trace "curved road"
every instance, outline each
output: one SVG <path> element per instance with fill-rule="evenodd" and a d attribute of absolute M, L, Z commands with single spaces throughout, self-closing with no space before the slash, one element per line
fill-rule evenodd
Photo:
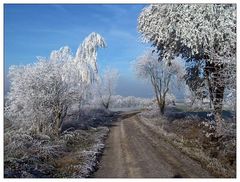
<path fill-rule="evenodd" d="M 136 178 L 147 177 L 169 178 L 174 177 L 182 177 L 186 178 L 191 177 L 198 177 L 196 178 L 205 177 L 212 177 L 208 171 L 202 168 L 200 164 L 182 153 L 158 135 L 152 132 L 144 125 L 141 122 L 136 115 L 137 112 L 127 112 L 122 114 L 113 127 L 111 127 L 109 136 L 106 142 L 106 147 L 100 163 L 99 169 L 93 174 L 93 177 L 100 178 L 118 178 L 132 177 Z"/>

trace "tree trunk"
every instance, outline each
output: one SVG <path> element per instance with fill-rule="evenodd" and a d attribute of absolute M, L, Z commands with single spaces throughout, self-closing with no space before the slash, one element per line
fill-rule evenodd
<path fill-rule="evenodd" d="M 165 100 L 161 100 L 163 99 L 159 100 L 157 98 L 159 110 L 161 115 L 164 115 L 165 109 Z"/>
<path fill-rule="evenodd" d="M 100 95 L 102 104 L 104 107 L 104 108 L 108 110 L 109 108 L 111 97 L 111 96 L 110 94 L 106 100 L 106 103 L 103 97 L 101 96 Z"/>
<path fill-rule="evenodd" d="M 78 116 L 78 120 L 80 120 L 82 112 L 81 111 L 82 106 L 82 102 L 80 101 L 78 105 L 78 114 L 79 112 Z M 79 99 L 81 100 L 83 99 Z"/>
<path fill-rule="evenodd" d="M 43 132 L 43 124 L 40 120 L 38 127 L 38 132 L 41 133 Z"/>
<path fill-rule="evenodd" d="M 216 133 L 219 137 L 220 136 L 223 134 L 222 123 L 223 122 L 222 118 L 221 114 L 222 116 L 222 105 L 224 93 L 224 87 L 220 86 L 217 86 L 216 88 L 216 92 L 215 96 L 213 100 L 214 111 L 216 124 Z"/>
<path fill-rule="evenodd" d="M 165 109 L 165 101 L 163 101 L 160 106 L 160 111 L 162 115 L 164 115 Z"/>
<path fill-rule="evenodd" d="M 216 134 L 217 138 L 218 136 L 222 136 L 223 132 L 222 122 L 222 118 L 221 113 L 217 112 L 215 112 L 214 115 L 215 115 L 216 127 Z"/>
<path fill-rule="evenodd" d="M 104 108 L 107 109 L 109 108 L 109 103 L 103 103 Z"/>
<path fill-rule="evenodd" d="M 212 109 L 212 101 L 213 100 L 209 99 L 209 108 Z"/>
<path fill-rule="evenodd" d="M 61 109 L 58 109 L 55 113 L 54 129 L 54 134 L 59 137 L 61 133 L 62 129 L 63 120 L 67 114 L 67 110 L 68 108 L 69 107 L 65 106 Z"/>
<path fill-rule="evenodd" d="M 212 106 L 213 104 L 215 118 L 216 124 L 216 134 L 217 136 L 221 136 L 223 132 L 222 123 L 222 115 L 221 117 L 222 111 L 222 104 L 224 95 L 224 91 L 225 87 L 224 83 L 220 83 L 223 81 L 219 79 L 221 78 L 223 79 L 225 78 L 222 78 L 222 74 L 221 71 L 224 65 L 223 64 L 219 65 L 214 64 L 207 61 L 205 70 L 206 72 L 208 84 L 209 89 L 210 99 L 212 102 Z"/>
<path fill-rule="evenodd" d="M 56 136 L 60 136 L 61 130 L 62 121 L 61 120 L 61 112 L 57 112 L 55 118 L 55 126 L 54 131 L 55 129 L 55 134 Z"/>

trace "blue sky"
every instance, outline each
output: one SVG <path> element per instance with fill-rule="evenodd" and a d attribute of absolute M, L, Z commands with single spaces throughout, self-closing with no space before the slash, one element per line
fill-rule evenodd
<path fill-rule="evenodd" d="M 137 19 L 142 9 L 145 5 L 138 5 L 134 4 L 130 5 L 111 5 L 107 4 L 89 5 L 85 4 L 77 5 L 61 5 L 57 4 L 53 5 L 40 5 L 4 5 L 4 32 L 5 38 L 4 45 L 5 72 L 6 74 L 10 65 L 30 64 L 36 61 L 36 56 L 48 57 L 51 51 L 66 45 L 70 47 L 74 53 L 85 37 L 92 32 L 96 32 L 102 35 L 105 39 L 107 43 L 107 48 L 98 50 L 98 65 L 101 71 L 107 66 L 119 69 L 120 77 L 117 89 L 117 94 L 124 95 L 132 95 L 146 97 L 152 97 L 151 87 L 150 85 L 138 80 L 135 76 L 131 67 L 131 62 L 144 52 L 150 46 L 141 42 L 140 35 L 137 31 Z"/>

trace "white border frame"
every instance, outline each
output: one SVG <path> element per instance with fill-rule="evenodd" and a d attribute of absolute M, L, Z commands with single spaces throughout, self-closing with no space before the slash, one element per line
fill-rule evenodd
<path fill-rule="evenodd" d="M 27 179 L 25 178 L 21 179 L 11 178 L 13 179 L 4 178 L 4 170 L 3 149 L 4 145 L 3 136 L 3 131 L 4 127 L 3 120 L 4 85 L 4 63 L 3 65 L 4 57 L 4 31 L 3 33 L 4 27 L 4 4 L 81 4 L 139 4 L 162 3 L 236 3 L 237 5 L 237 15 L 239 15 L 239 9 L 240 9 L 238 5 L 237 0 L 232 1 L 230 0 L 199 0 L 197 1 L 189 0 L 140 0 L 136 1 L 136 0 L 130 2 L 129 0 L 114 1 L 106 0 L 83 0 L 79 1 L 73 0 L 57 0 L 59 1 L 51 0 L 34 1 L 28 0 L 19 1 L 17 0 L 2 0 L 0 8 L 0 22 L 1 26 L 0 30 L 1 34 L 0 38 L 2 43 L 0 46 L 0 55 L 2 55 L 3 61 L 0 61 L 0 68 L 2 71 L 2 75 L 0 81 L 0 89 L 2 92 L 1 102 L 0 109 L 1 109 L 0 114 L 0 118 L 2 118 L 2 122 L 0 127 L 1 149 L 0 160 L 2 163 L 0 168 L 0 172 L 1 178 L 5 181 L 17 181 L 15 180 L 24 181 L 31 181 L 35 180 L 42 181 L 50 181 L 48 180 L 55 181 L 77 181 L 81 180 L 81 182 L 97 180 L 98 181 L 120 181 L 124 180 L 129 181 L 159 181 L 175 181 L 179 179 L 169 178 L 171 179 L 157 178 L 147 178 L 133 179 L 129 178 L 121 179 L 113 178 L 115 179 L 97 179 L 93 178 L 73 179 L 69 178 L 69 179 Z M 198 179 L 194 178 L 190 179 L 182 179 L 185 181 L 219 181 L 235 181 L 238 179 L 239 163 L 238 157 L 239 151 L 238 149 L 240 141 L 239 140 L 239 129 L 238 125 L 239 125 L 238 121 L 239 105 L 239 97 L 240 91 L 238 87 L 240 83 L 239 73 L 240 65 L 238 62 L 237 64 L 237 122 L 237 178 L 229 179 L 213 178 L 215 179 Z M 240 28 L 239 23 L 239 16 L 237 18 L 237 50 L 239 50 L 239 32 Z M 237 51 L 237 58 L 239 58 L 239 51 Z"/>

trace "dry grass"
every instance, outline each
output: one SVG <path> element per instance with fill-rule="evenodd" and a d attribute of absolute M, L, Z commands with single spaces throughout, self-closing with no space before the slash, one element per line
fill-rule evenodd
<path fill-rule="evenodd" d="M 104 141 L 109 131 L 107 127 L 100 127 L 96 128 L 91 128 L 87 130 L 77 130 L 63 133 L 61 137 L 58 139 L 45 136 L 32 135 L 26 132 L 12 130 L 5 133 L 4 140 L 4 177 L 13 177 L 22 178 L 26 177 L 30 178 L 53 177 L 87 177 L 94 171 L 97 165 L 97 159 L 104 147 Z"/>
<path fill-rule="evenodd" d="M 217 139 L 213 137 L 212 129 L 212 125 L 208 124 L 210 123 L 197 117 L 189 117 L 170 121 L 165 117 L 160 117 L 156 112 L 154 115 L 154 111 L 150 111 L 138 115 L 142 123 L 154 132 L 161 135 L 170 143 L 192 158 L 198 161 L 215 176 L 218 177 L 232 178 L 236 177 L 236 131 L 234 122 L 225 122 L 225 135 L 221 139 Z"/>

